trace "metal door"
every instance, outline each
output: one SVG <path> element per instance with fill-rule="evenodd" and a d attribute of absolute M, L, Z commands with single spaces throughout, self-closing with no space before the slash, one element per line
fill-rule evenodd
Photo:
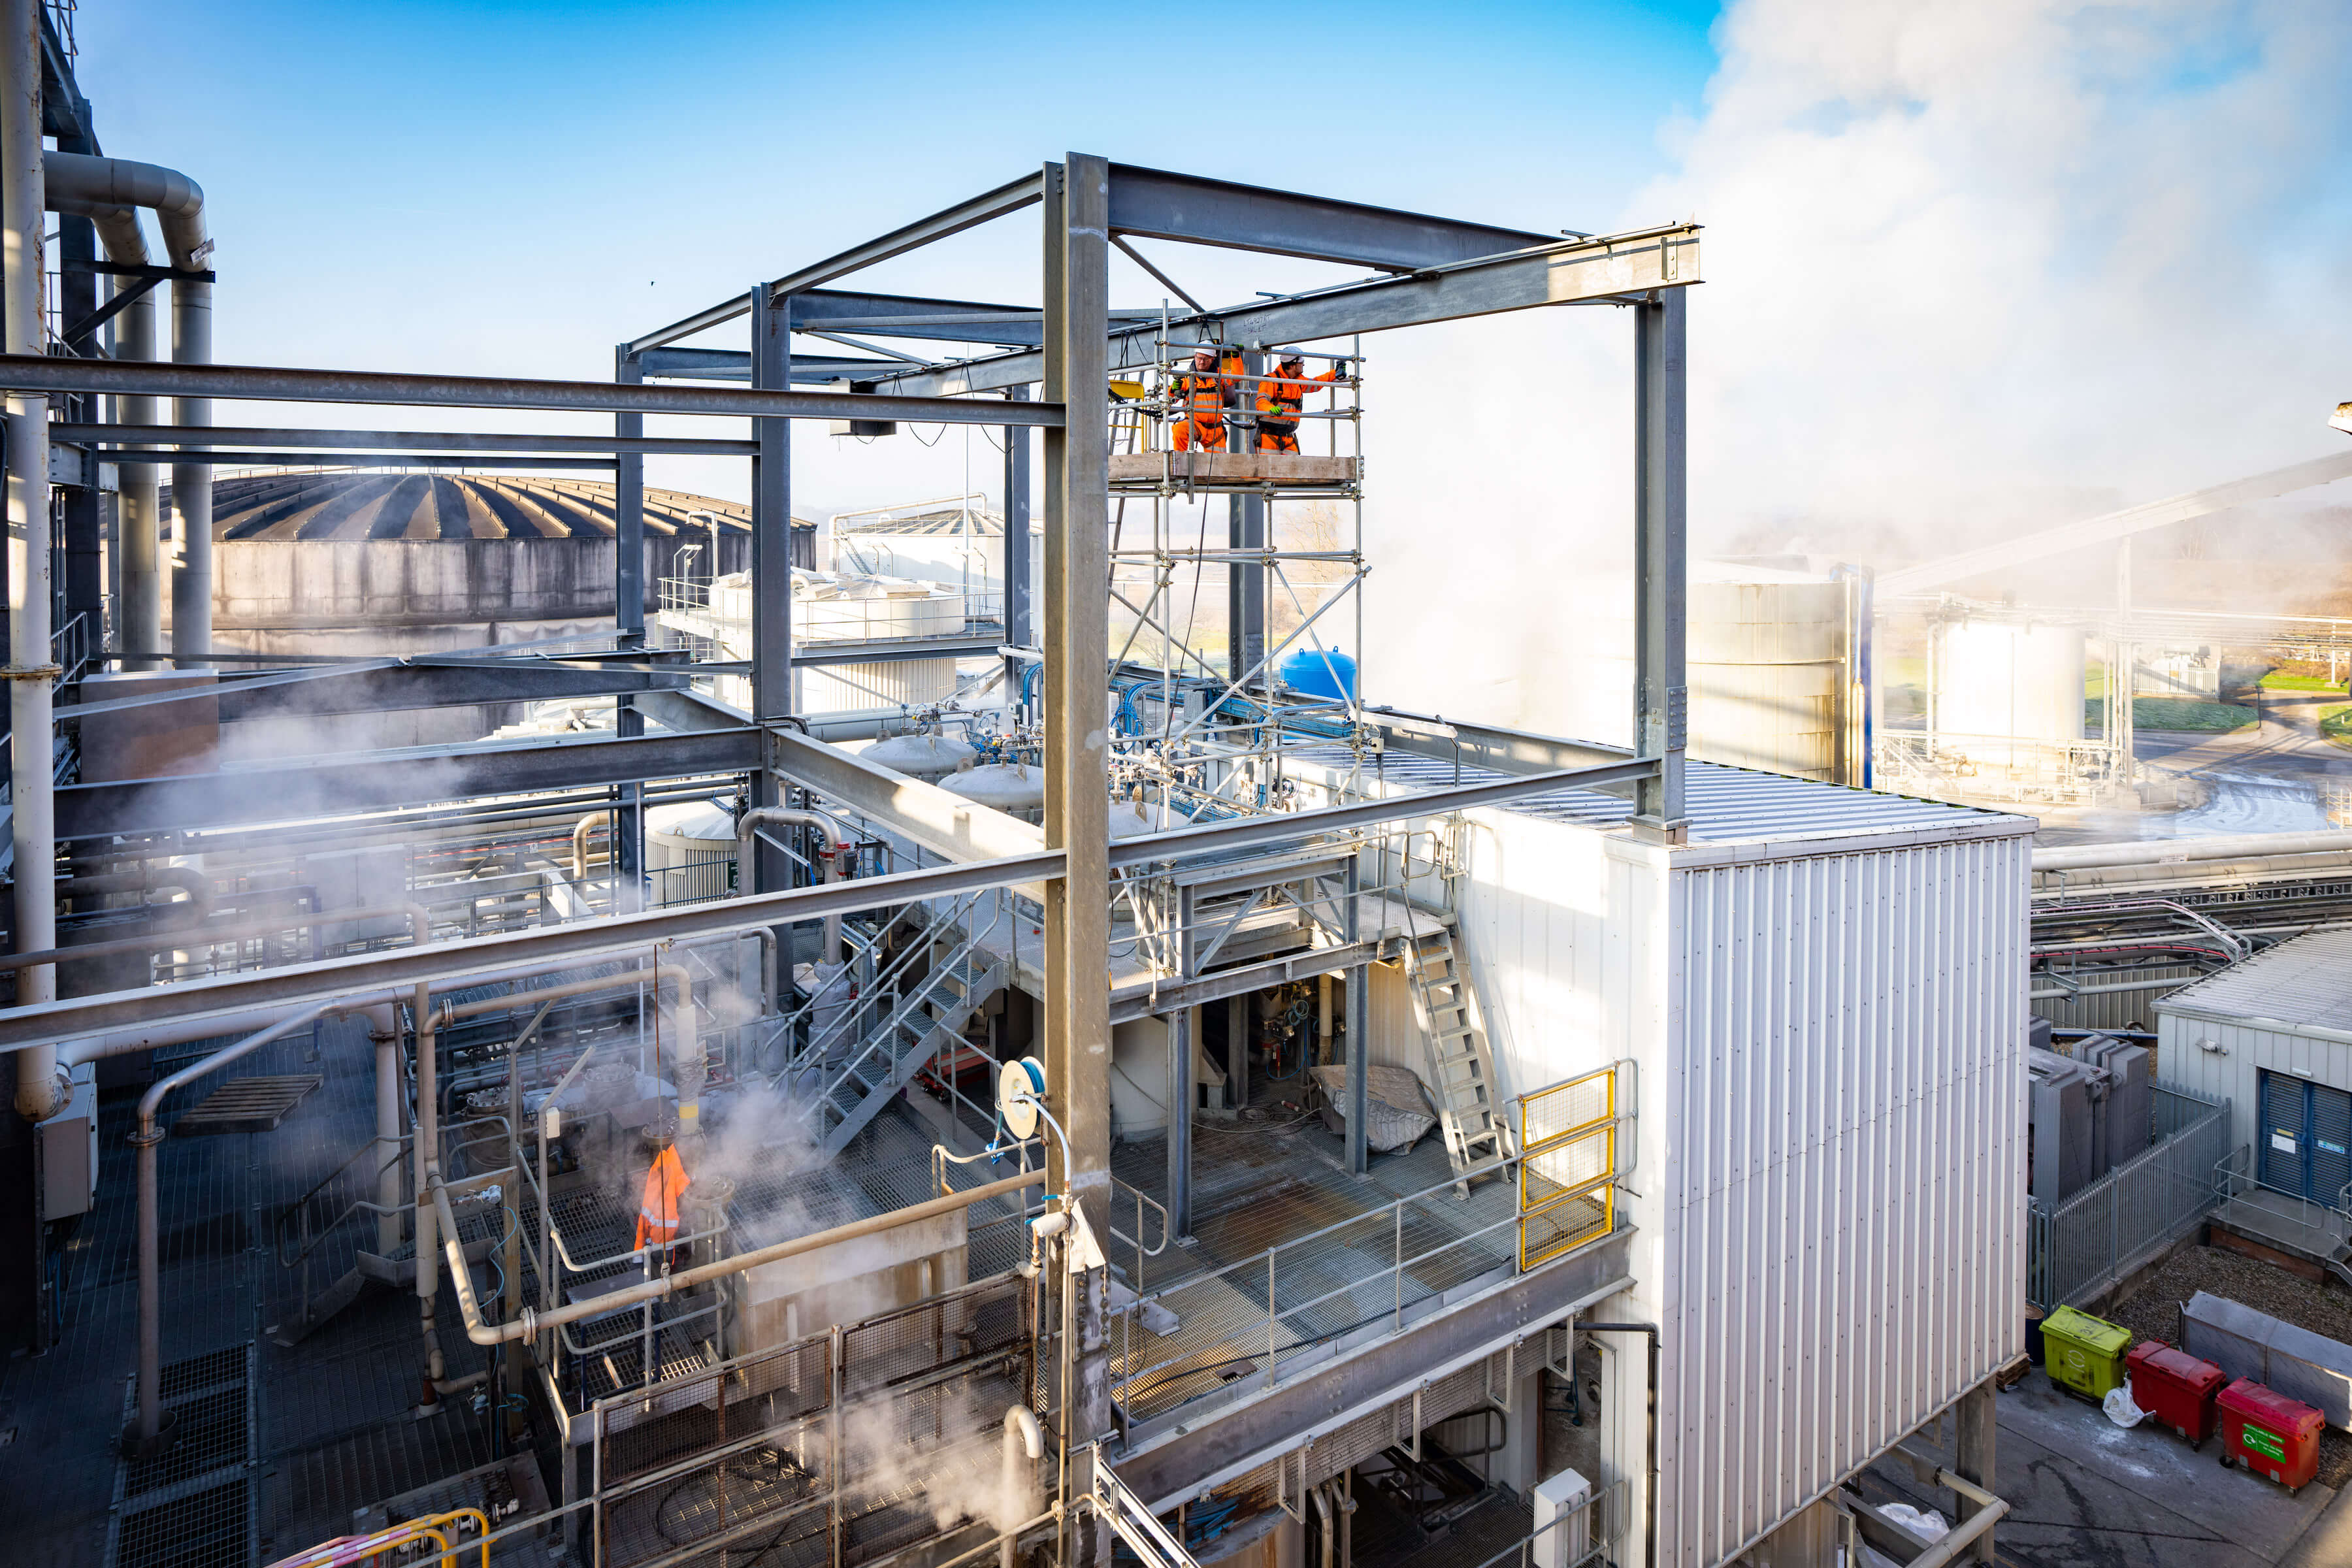
<path fill-rule="evenodd" d="M 2263 1070 L 2261 1074 L 2259 1145 L 2257 1177 L 2262 1186 L 2306 1196 L 2308 1152 L 2306 1083 L 2292 1075 Z"/>
<path fill-rule="evenodd" d="M 2261 1074 L 2261 1141 L 2257 1175 L 2262 1185 L 2334 1205 L 2352 1178 L 2352 1092 L 2308 1081 L 2289 1074 L 2265 1071 Z"/>
<path fill-rule="evenodd" d="M 2347 1183 L 2352 1183 L 2352 1092 L 2317 1084 L 2308 1084 L 2310 1150 L 2308 1196 L 2330 1205 L 2336 1205 Z"/>

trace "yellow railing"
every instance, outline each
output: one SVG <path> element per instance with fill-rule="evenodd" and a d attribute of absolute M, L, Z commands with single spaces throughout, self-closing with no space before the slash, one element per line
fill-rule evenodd
<path fill-rule="evenodd" d="M 1570 1252 L 1608 1233 L 1613 1227 L 1617 1113 L 1616 1070 L 1614 1066 L 1594 1070 L 1519 1098 L 1518 1257 L 1523 1270 Z"/>
<path fill-rule="evenodd" d="M 333 1568 L 387 1561 L 405 1561 L 420 1568 L 427 1562 L 438 1568 L 449 1568 L 476 1548 L 465 1540 L 469 1532 L 478 1545 L 481 1568 L 489 1568 L 488 1521 L 481 1509 L 463 1508 L 446 1512 L 419 1517 L 366 1535 L 340 1537 L 278 1562 L 271 1568 Z M 384 1555 L 427 1541 L 438 1551 L 428 1559 Z M 470 1521 L 470 1532 L 462 1526 Z"/>

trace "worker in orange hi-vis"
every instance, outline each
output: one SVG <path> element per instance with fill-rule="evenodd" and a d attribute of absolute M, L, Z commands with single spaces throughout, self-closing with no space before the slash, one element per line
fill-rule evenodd
<path fill-rule="evenodd" d="M 1284 351 L 1274 374 L 1258 380 L 1257 411 L 1260 451 L 1298 453 L 1297 436 L 1299 416 L 1305 398 L 1314 385 L 1339 381 L 1344 375 L 1345 361 L 1336 361 L 1325 374 L 1309 377 L 1305 371 L 1303 355 L 1296 350 Z"/>
<path fill-rule="evenodd" d="M 679 1231 L 680 1204 L 691 1183 L 673 1145 L 665 1142 L 646 1173 L 633 1247 L 665 1247 L 676 1240 Z M 648 1255 L 647 1270 L 652 1271 L 653 1259 Z"/>
<path fill-rule="evenodd" d="M 1171 380 L 1171 391 L 1181 412 L 1174 435 L 1174 449 L 1223 450 L 1226 446 L 1225 414 L 1228 409 L 1241 406 L 1239 376 L 1244 367 L 1238 354 L 1228 351 L 1222 362 L 1215 348 L 1204 345 L 1195 350 L 1191 373 L 1179 374 Z"/>

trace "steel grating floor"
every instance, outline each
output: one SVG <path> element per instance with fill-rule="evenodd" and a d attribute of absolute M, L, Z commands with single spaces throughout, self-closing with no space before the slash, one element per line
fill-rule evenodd
<path fill-rule="evenodd" d="M 1200 1122 L 1193 1136 L 1193 1246 L 1171 1245 L 1154 1258 L 1115 1241 L 1109 1254 L 1131 1288 L 1176 1314 L 1179 1324 L 1167 1335 L 1149 1333 L 1133 1313 L 1124 1316 L 1113 1335 L 1113 1373 L 1120 1403 L 1133 1420 L 1162 1415 L 1183 1404 L 1279 1366 L 1285 1352 L 1365 1328 L 1444 1291 L 1509 1267 L 1515 1259 L 1517 1197 L 1510 1183 L 1490 1179 L 1457 1198 L 1442 1142 L 1429 1134 L 1409 1151 L 1372 1158 L 1370 1174 L 1356 1177 L 1342 1168 L 1342 1142 L 1315 1120 L 1297 1121 L 1275 1102 L 1273 1086 L 1262 1086 L 1252 1110 L 1265 1122 Z M 1112 1170 L 1119 1181 L 1159 1202 L 1166 1192 L 1166 1141 L 1158 1139 L 1116 1144 Z M 1398 1217 L 1389 1210 L 1396 1200 L 1426 1192 L 1430 1194 Z M 1271 1334 L 1265 1250 L 1280 1246 L 1273 1271 Z M 1118 1224 L 1132 1234 L 1132 1207 Z"/>

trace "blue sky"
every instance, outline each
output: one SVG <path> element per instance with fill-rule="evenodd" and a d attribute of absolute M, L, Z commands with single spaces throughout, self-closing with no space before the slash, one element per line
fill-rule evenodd
<path fill-rule="evenodd" d="M 1658 125 L 1694 108 L 1711 68 L 1711 5 L 1299 5 L 1269 26 L 1267 5 L 1100 6 L 163 4 L 92 0 L 81 13 L 82 73 L 109 152 L 180 166 L 205 185 L 220 245 L 220 351 L 225 359 L 600 374 L 614 341 L 1001 181 L 1065 150 L 1543 228 L 1591 226 L 1659 170 Z M 1034 295 L 1034 228 L 1013 225 L 874 275 L 877 283 Z"/>

